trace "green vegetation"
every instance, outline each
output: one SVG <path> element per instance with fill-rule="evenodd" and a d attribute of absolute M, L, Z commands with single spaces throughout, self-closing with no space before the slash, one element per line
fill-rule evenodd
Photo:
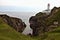
<path fill-rule="evenodd" d="M 22 34 L 15 31 L 15 30 L 5 23 L 4 23 L 2 19 L 0 17 L 0 40 L 37 40 L 35 39 L 34 39 L 28 36 L 26 36 Z"/>
<path fill-rule="evenodd" d="M 53 30 L 55 31 L 49 32 L 47 34 L 47 38 L 43 39 L 46 40 L 60 40 L 60 27 L 57 28 Z"/>
<path fill-rule="evenodd" d="M 39 31 L 41 31 L 42 33 L 39 33 L 40 35 L 39 36 L 33 36 L 34 37 L 27 36 L 22 34 L 14 30 L 13 28 L 8 25 L 0 18 L 0 40 L 60 40 L 60 10 L 57 12 L 55 14 L 51 15 L 50 16 L 46 18 L 46 14 L 42 14 L 41 12 L 37 14 L 37 13 L 35 17 L 37 17 L 38 21 L 41 25 L 38 26 L 42 29 L 42 31 L 39 29 Z M 59 25 L 54 29 L 52 31 L 48 31 L 48 32 L 42 32 L 42 31 L 45 31 L 45 29 L 46 27 L 50 27 L 46 25 L 51 25 L 54 21 L 58 21 L 59 22 Z M 44 29 L 44 30 L 43 30 Z"/>

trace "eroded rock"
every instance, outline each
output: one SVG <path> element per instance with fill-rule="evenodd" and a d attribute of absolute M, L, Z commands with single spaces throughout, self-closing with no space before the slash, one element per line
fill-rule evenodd
<path fill-rule="evenodd" d="M 17 31 L 19 32 L 23 32 L 24 28 L 25 30 L 26 25 L 21 19 L 13 17 L 11 17 L 5 14 L 1 14 L 0 16 L 4 22 L 11 26 L 12 27 Z"/>

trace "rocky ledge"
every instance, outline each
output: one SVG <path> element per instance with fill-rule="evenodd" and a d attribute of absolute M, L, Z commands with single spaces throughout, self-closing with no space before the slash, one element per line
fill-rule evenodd
<path fill-rule="evenodd" d="M 23 31 L 26 26 L 26 25 L 21 19 L 13 17 L 11 17 L 5 14 L 0 14 L 0 19 L 1 17 L 3 21 L 12 27 L 17 31 L 19 32 L 23 32 Z"/>

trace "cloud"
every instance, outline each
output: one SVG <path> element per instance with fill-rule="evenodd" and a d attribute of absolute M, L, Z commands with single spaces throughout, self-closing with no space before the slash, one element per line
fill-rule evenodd
<path fill-rule="evenodd" d="M 0 0 L 0 5 L 5 6 L 34 6 L 40 4 L 39 1 L 40 0 Z"/>
<path fill-rule="evenodd" d="M 53 5 L 58 5 L 60 2 L 59 0 L 55 1 L 57 0 L 0 0 L 0 5 L 3 6 L 39 6 L 44 5 L 48 3 L 55 4 Z"/>

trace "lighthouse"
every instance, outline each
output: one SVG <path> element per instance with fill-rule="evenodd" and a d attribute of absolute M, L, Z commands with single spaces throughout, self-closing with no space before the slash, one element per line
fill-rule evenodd
<path fill-rule="evenodd" d="M 43 11 L 42 12 L 42 13 L 46 13 L 46 15 L 49 15 L 51 11 L 50 8 L 50 4 L 48 2 L 47 9 Z"/>
<path fill-rule="evenodd" d="M 48 2 L 47 9 L 48 10 L 50 10 L 50 4 Z"/>

